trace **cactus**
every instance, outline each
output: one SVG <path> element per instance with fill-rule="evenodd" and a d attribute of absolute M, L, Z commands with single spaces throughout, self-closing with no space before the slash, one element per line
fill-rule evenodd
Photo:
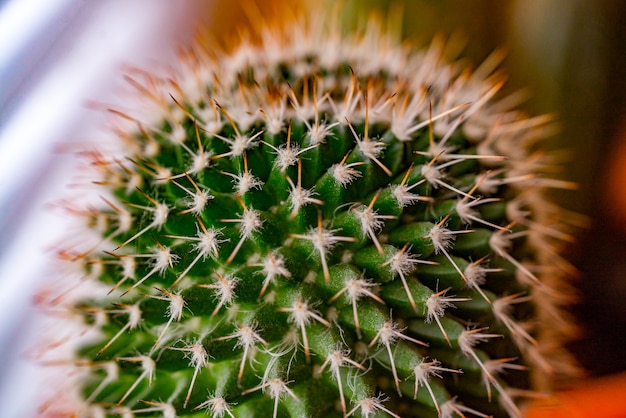
<path fill-rule="evenodd" d="M 559 345 L 571 330 L 557 303 L 567 265 L 559 255 L 560 244 L 570 240 L 561 210 L 545 199 L 546 190 L 570 186 L 549 176 L 550 161 L 537 145 L 551 130 L 549 116 L 527 118 L 499 93 L 505 79 L 496 69 L 502 54 L 495 53 L 475 70 L 443 60 L 444 43 L 436 39 L 428 50 L 411 50 L 373 21 L 362 32 L 348 36 L 323 19 L 299 20 L 285 28 L 265 28 L 259 42 L 244 40 L 230 53 L 216 53 L 200 47 L 186 55 L 175 76 L 161 77 L 143 72 L 127 77 L 147 103 L 136 113 L 117 110 L 119 149 L 88 153 L 100 200 L 82 207 L 77 202 L 69 204 L 96 234 L 96 243 L 66 248 L 60 253 L 76 267 L 79 284 L 54 301 L 62 300 L 82 322 L 81 341 L 71 362 L 75 370 L 73 406 L 76 416 L 167 417 L 405 417 L 521 416 L 523 397 L 568 370 Z"/>

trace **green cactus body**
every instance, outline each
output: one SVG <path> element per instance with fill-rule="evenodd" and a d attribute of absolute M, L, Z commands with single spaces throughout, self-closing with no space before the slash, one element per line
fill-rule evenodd
<path fill-rule="evenodd" d="M 360 35 L 343 35 L 321 22 L 300 22 L 280 31 L 267 29 L 260 44 L 244 42 L 230 54 L 215 57 L 199 49 L 174 79 L 143 74 L 132 81 L 156 109 L 149 118 L 123 113 L 122 153 L 100 154 L 93 160 L 104 205 L 87 211 L 92 227 L 102 238 L 86 251 L 66 251 L 82 269 L 82 280 L 99 283 L 101 290 L 72 304 L 94 336 L 79 348 L 76 362 L 84 373 L 78 390 L 77 416 L 168 417 L 391 417 L 520 416 L 519 395 L 533 387 L 530 369 L 551 374 L 550 354 L 537 340 L 560 341 L 565 332 L 551 298 L 560 273 L 557 250 L 563 235 L 559 210 L 543 201 L 544 190 L 560 184 L 542 176 L 543 154 L 535 153 L 536 141 L 547 133 L 546 118 L 528 119 L 496 98 L 502 83 L 490 60 L 471 74 L 455 63 L 444 63 L 439 42 L 426 51 L 409 51 L 373 23 Z M 556 324 L 546 335 L 537 325 L 543 320 Z"/>

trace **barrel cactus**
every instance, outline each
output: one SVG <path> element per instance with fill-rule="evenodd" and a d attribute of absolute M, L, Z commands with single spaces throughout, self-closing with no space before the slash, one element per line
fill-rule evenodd
<path fill-rule="evenodd" d="M 571 370 L 560 346 L 572 329 L 558 305 L 564 300 L 563 276 L 570 273 L 558 250 L 570 239 L 562 211 L 545 198 L 546 191 L 569 185 L 550 177 L 552 162 L 537 144 L 552 131 L 548 115 L 529 118 L 513 108 L 514 100 L 501 94 L 504 77 L 497 69 L 502 54 L 495 53 L 476 69 L 443 59 L 445 44 L 437 39 L 427 50 L 412 50 L 372 20 L 363 31 L 347 35 L 323 19 L 298 19 L 287 27 L 263 29 L 259 42 L 245 38 L 228 54 L 200 47 L 184 55 L 175 73 L 163 77 L 139 71 L 127 77 L 144 101 L 136 111 L 115 109 L 117 144 L 86 153 L 99 201 L 65 205 L 84 220 L 92 240 L 81 237 L 59 253 L 73 265 L 76 285 L 50 298 L 82 325 L 73 360 L 72 388 L 60 390 L 71 402 L 46 404 L 48 412 L 71 407 L 75 416 L 168 417 L 405 417 L 522 416 L 524 399 Z"/>

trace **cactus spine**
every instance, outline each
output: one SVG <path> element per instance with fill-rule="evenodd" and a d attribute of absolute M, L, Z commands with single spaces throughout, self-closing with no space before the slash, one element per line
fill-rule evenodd
<path fill-rule="evenodd" d="M 168 417 L 380 417 L 520 416 L 520 396 L 533 387 L 530 368 L 543 376 L 555 373 L 549 359 L 559 348 L 536 341 L 560 342 L 569 330 L 553 300 L 564 264 L 557 254 L 561 241 L 569 239 L 560 220 L 561 212 L 543 198 L 546 190 L 567 185 L 543 176 L 546 156 L 536 149 L 537 142 L 550 131 L 547 117 L 526 118 L 498 96 L 504 78 L 495 70 L 497 53 L 473 72 L 443 60 L 440 41 L 424 51 L 410 51 L 372 22 L 363 33 L 347 36 L 321 20 L 264 30 L 261 43 L 243 42 L 229 54 L 213 54 L 201 48 L 188 55 L 176 76 L 162 78 L 143 73 L 129 79 L 148 102 L 152 114 L 115 111 L 120 118 L 121 151 L 90 154 L 101 204 L 78 210 L 99 237 L 96 244 L 62 251 L 78 267 L 81 284 L 92 287 L 88 296 L 62 298 L 82 319 L 89 340 L 80 346 L 73 363 L 81 373 L 74 406 L 77 416 Z M 554 325 L 548 332 L 539 327 L 544 320 Z"/>

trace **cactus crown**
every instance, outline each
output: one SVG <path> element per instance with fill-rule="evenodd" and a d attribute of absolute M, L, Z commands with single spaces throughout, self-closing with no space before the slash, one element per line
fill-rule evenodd
<path fill-rule="evenodd" d="M 543 199 L 545 189 L 563 184 L 541 176 L 545 161 L 535 144 L 549 131 L 547 117 L 526 118 L 497 95 L 503 83 L 495 55 L 473 72 L 442 59 L 443 45 L 437 41 L 426 51 L 410 51 L 372 22 L 363 33 L 347 37 L 321 20 L 263 31 L 262 43 L 244 42 L 230 53 L 216 56 L 200 48 L 187 56 L 177 76 L 163 78 L 141 72 L 129 79 L 148 102 L 149 114 L 116 111 L 125 127 L 117 130 L 123 152 L 90 154 L 103 204 L 74 210 L 85 216 L 100 239 L 86 249 L 63 251 L 78 267 L 81 282 L 100 283 L 88 296 L 69 298 L 71 312 L 78 312 L 90 338 L 79 348 L 74 363 L 82 372 L 75 406 L 79 416 L 350 417 L 520 416 L 519 395 L 532 386 L 529 368 L 551 373 L 547 359 L 557 348 L 537 344 L 538 339 L 560 340 L 566 327 L 550 299 L 557 290 L 559 242 L 568 238 L 557 221 L 560 211 Z M 538 320 L 555 324 L 547 335 L 537 327 Z"/>

